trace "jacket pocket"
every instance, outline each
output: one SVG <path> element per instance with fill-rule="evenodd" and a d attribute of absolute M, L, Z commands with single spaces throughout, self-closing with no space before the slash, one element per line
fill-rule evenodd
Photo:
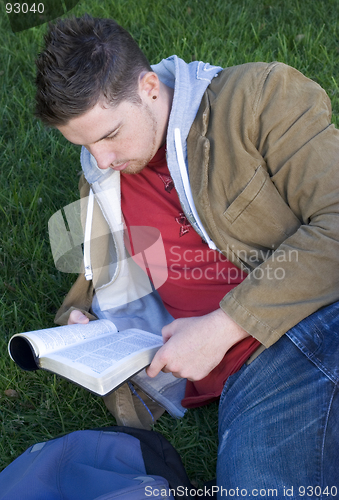
<path fill-rule="evenodd" d="M 277 248 L 285 239 L 296 231 L 301 224 L 299 220 L 286 203 L 272 182 L 269 175 L 261 165 L 256 170 L 253 176 L 243 190 L 224 212 L 224 216 L 228 232 L 234 237 L 245 243 L 256 247 Z"/>

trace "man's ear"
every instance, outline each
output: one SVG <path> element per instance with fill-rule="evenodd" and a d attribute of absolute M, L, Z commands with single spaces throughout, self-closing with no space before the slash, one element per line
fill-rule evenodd
<path fill-rule="evenodd" d="M 153 72 L 147 72 L 141 74 L 139 78 L 139 94 L 144 97 L 148 99 L 155 99 L 158 97 L 160 88 L 160 82 L 158 76 Z"/>

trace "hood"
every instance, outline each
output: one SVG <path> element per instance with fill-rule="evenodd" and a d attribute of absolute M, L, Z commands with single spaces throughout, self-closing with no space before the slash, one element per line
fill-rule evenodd
<path fill-rule="evenodd" d="M 204 93 L 214 77 L 220 72 L 222 68 L 198 61 L 187 64 L 181 59 L 174 55 L 151 67 L 162 82 L 168 86 L 175 89 L 167 133 L 167 164 L 182 206 L 187 218 L 195 230 L 208 244 L 214 250 L 216 247 L 207 234 L 196 211 L 189 184 L 186 140 L 200 105 Z"/>
<path fill-rule="evenodd" d="M 214 77 L 222 70 L 222 68 L 198 61 L 187 64 L 181 59 L 174 55 L 152 66 L 153 71 L 157 74 L 161 82 L 174 89 L 174 94 L 169 123 L 167 136 L 167 140 L 171 143 L 174 136 L 173 130 L 180 127 L 182 142 L 185 142 L 200 105 L 203 95 Z M 168 142 L 167 149 L 170 146 Z"/>

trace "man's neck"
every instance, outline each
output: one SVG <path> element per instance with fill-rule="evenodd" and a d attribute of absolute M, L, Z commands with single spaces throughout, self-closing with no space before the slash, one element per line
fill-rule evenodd
<path fill-rule="evenodd" d="M 159 133 L 161 134 L 161 138 L 160 147 L 163 146 L 166 141 L 168 125 L 170 115 L 173 101 L 174 89 L 171 88 L 160 82 L 159 105 Z"/>

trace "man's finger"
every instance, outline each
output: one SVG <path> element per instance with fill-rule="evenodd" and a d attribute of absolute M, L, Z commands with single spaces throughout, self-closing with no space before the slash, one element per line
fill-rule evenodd
<path fill-rule="evenodd" d="M 171 338 L 173 334 L 173 330 L 172 323 L 165 325 L 162 329 L 162 334 L 163 342 L 165 343 Z"/>
<path fill-rule="evenodd" d="M 149 377 L 153 378 L 154 377 L 166 366 L 166 362 L 165 362 L 161 359 L 161 355 L 160 351 L 162 351 L 161 347 L 158 352 L 155 355 L 151 363 L 146 369 L 146 373 Z"/>
<path fill-rule="evenodd" d="M 70 314 L 68 321 L 68 323 L 69 325 L 74 324 L 85 324 L 89 322 L 89 319 L 79 310 L 73 310 Z"/>

